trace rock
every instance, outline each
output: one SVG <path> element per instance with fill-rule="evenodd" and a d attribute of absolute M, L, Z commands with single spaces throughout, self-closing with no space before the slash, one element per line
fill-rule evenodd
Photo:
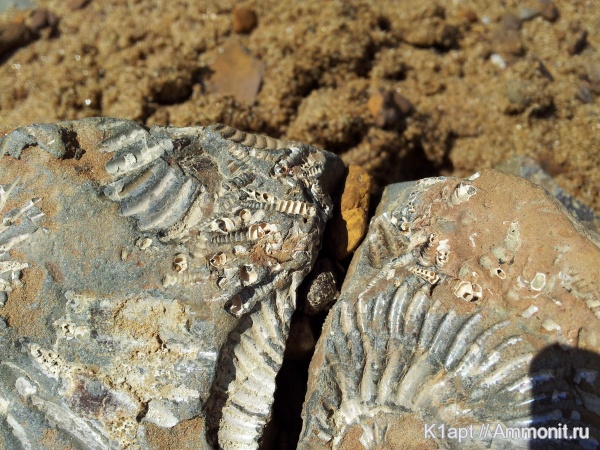
<path fill-rule="evenodd" d="M 339 295 L 339 287 L 341 283 L 342 276 L 341 272 L 331 260 L 325 257 L 319 257 L 314 265 L 313 270 L 309 273 L 299 289 L 298 302 L 298 308 L 307 315 L 314 315 L 322 312 L 328 310 Z"/>
<path fill-rule="evenodd" d="M 522 21 L 528 21 L 533 19 L 538 16 L 540 12 L 538 8 L 534 6 L 524 6 L 519 8 L 518 13 L 518 18 Z"/>
<path fill-rule="evenodd" d="M 568 47 L 568 53 L 571 55 L 576 55 L 580 53 L 584 50 L 587 45 L 587 30 L 580 30 L 577 35 L 573 41 Z"/>
<path fill-rule="evenodd" d="M 583 103 L 589 104 L 593 103 L 594 99 L 593 91 L 592 90 L 589 85 L 584 84 L 580 84 L 582 85 L 579 85 L 576 93 L 576 97 Z"/>
<path fill-rule="evenodd" d="M 31 30 L 25 25 L 21 23 L 9 23 L 0 25 L 0 56 L 10 51 L 16 50 L 20 47 L 24 46 L 35 39 L 35 37 Z"/>
<path fill-rule="evenodd" d="M 511 28 L 507 29 L 499 27 L 492 33 L 492 45 L 494 50 L 498 53 L 504 56 L 521 56 L 526 52 L 522 42 L 519 31 Z"/>
<path fill-rule="evenodd" d="M 232 23 L 234 32 L 240 34 L 248 34 L 256 27 L 257 23 L 257 16 L 254 10 L 250 8 L 237 5 L 239 6 L 235 6 L 232 12 Z"/>
<path fill-rule="evenodd" d="M 504 30 L 511 30 L 516 31 L 520 30 L 521 26 L 521 19 L 513 14 L 511 13 L 506 13 L 501 16 L 500 22 L 501 26 Z"/>
<path fill-rule="evenodd" d="M 600 234 L 600 218 L 593 209 L 582 203 L 564 191 L 554 180 L 536 161 L 531 158 L 523 156 L 516 156 L 494 167 L 498 170 L 524 178 L 542 187 L 558 200 L 578 221 L 589 229 Z"/>
<path fill-rule="evenodd" d="M 538 111 L 547 111 L 551 109 L 553 104 L 553 98 L 551 90 L 547 88 L 549 80 L 540 70 L 540 76 L 528 80 L 520 79 L 511 79 L 506 82 L 506 93 L 508 102 L 504 105 L 504 112 L 507 114 L 516 114 L 524 112 L 529 109 L 533 112 Z"/>
<path fill-rule="evenodd" d="M 589 427 L 589 440 L 560 441 L 561 446 L 574 449 L 600 440 L 600 414 L 594 403 L 600 394 L 600 309 L 598 275 L 600 271 L 600 238 L 565 213 L 563 207 L 544 190 L 523 179 L 492 170 L 486 170 L 467 179 L 437 177 L 387 187 L 365 241 L 355 255 L 339 299 L 329 313 L 311 363 L 299 449 L 360 448 L 455 448 L 457 441 L 447 436 L 423 434 L 427 423 L 447 427 L 473 426 L 474 433 L 461 441 L 461 448 L 506 448 L 507 441 L 478 431 L 491 422 L 496 429 L 519 427 Z M 555 447 L 558 440 L 549 440 L 543 445 Z"/>
<path fill-rule="evenodd" d="M 69 8 L 72 10 L 79 10 L 84 8 L 89 4 L 91 0 L 70 0 L 68 4 Z"/>
<path fill-rule="evenodd" d="M 58 23 L 58 17 L 54 14 L 46 9 L 37 9 L 32 12 L 29 18 L 29 26 L 34 32 L 38 32 L 45 28 L 55 28 Z"/>
<path fill-rule="evenodd" d="M 552 0 L 538 0 L 538 6 L 540 14 L 545 20 L 552 22 L 556 21 L 559 15 L 559 12 L 556 6 Z"/>
<path fill-rule="evenodd" d="M 258 59 L 253 56 L 243 47 L 233 40 L 228 40 L 223 47 L 223 50 L 215 60 L 210 67 L 213 73 L 208 82 L 209 89 L 213 92 L 226 95 L 231 95 L 239 102 L 250 105 L 254 102 L 261 86 L 263 73 L 263 63 Z"/>
<path fill-rule="evenodd" d="M 0 14 L 7 10 L 13 8 L 17 10 L 24 10 L 29 9 L 35 6 L 31 0 L 0 0 Z"/>
<path fill-rule="evenodd" d="M 460 30 L 453 25 L 446 23 L 445 16 L 445 11 L 443 7 L 435 3 L 424 3 L 421 7 L 409 12 L 402 30 L 402 36 L 403 40 L 413 45 L 426 48 L 435 46 L 446 49 L 456 48 L 460 37 Z M 419 26 L 413 25 L 419 21 Z"/>
<path fill-rule="evenodd" d="M 404 121 L 403 119 L 412 112 L 414 108 L 408 99 L 396 92 L 390 91 L 377 91 L 370 96 L 367 106 L 378 127 L 386 129 L 393 128 L 398 128 L 402 126 Z"/>
<path fill-rule="evenodd" d="M 337 260 L 341 260 L 347 257 L 358 247 L 366 232 L 368 225 L 368 216 L 372 179 L 364 169 L 351 163 L 348 170 L 340 203 L 340 209 L 334 209 L 334 215 L 326 231 L 325 243 Z"/>
<path fill-rule="evenodd" d="M 7 294 L 0 315 L 9 327 L 0 332 L 0 403 L 4 419 L 0 425 L 0 448 L 42 448 L 49 432 L 56 438 L 50 448 L 62 448 L 71 443 L 94 449 L 145 448 L 171 434 L 156 429 L 173 429 L 193 421 L 202 443 L 195 447 L 257 449 L 263 426 L 269 420 L 277 372 L 282 363 L 298 286 L 315 261 L 331 202 L 328 197 L 343 173 L 343 163 L 334 155 L 306 145 L 242 132 L 223 125 L 187 128 L 153 127 L 148 129 L 126 120 L 95 118 L 78 121 L 20 127 L 0 139 L 0 292 Z"/>

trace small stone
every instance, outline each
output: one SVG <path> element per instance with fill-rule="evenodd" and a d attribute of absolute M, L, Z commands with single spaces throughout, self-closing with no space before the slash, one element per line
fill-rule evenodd
<path fill-rule="evenodd" d="M 31 30 L 25 25 L 21 23 L 7 23 L 9 24 L 0 25 L 0 55 L 26 45 L 35 39 L 35 37 Z"/>
<path fill-rule="evenodd" d="M 250 8 L 242 6 L 236 6 L 233 10 L 232 14 L 233 26 L 233 32 L 240 34 L 248 34 L 256 27 L 257 23 L 257 16 L 254 10 Z"/>
<path fill-rule="evenodd" d="M 32 12 L 29 18 L 29 26 L 33 31 L 38 32 L 43 29 L 49 27 L 54 28 L 58 23 L 58 19 L 56 15 L 46 9 L 37 9 Z"/>
<path fill-rule="evenodd" d="M 69 8 L 72 10 L 78 10 L 82 9 L 87 6 L 90 2 L 92 0 L 70 0 L 68 4 Z"/>
<path fill-rule="evenodd" d="M 298 296 L 298 308 L 307 315 L 315 315 L 328 309 L 338 297 L 339 293 L 339 285 L 342 279 L 341 272 L 329 258 L 319 257 L 316 262 L 313 270 L 309 273 L 299 289 Z"/>
<path fill-rule="evenodd" d="M 522 56 L 525 50 L 518 30 L 510 29 L 506 29 L 499 27 L 492 33 L 492 41 L 494 50 L 498 53 L 504 56 L 508 55 L 513 56 Z"/>
<path fill-rule="evenodd" d="M 496 53 L 494 53 L 490 55 L 490 62 L 496 66 L 501 69 L 505 69 L 507 67 L 506 62 L 502 56 Z"/>
<path fill-rule="evenodd" d="M 577 91 L 576 96 L 579 100 L 586 104 L 590 104 L 594 102 L 594 97 L 590 88 L 588 85 L 583 84 L 579 86 Z"/>
<path fill-rule="evenodd" d="M 208 82 L 209 89 L 213 92 L 226 95 L 232 95 L 235 99 L 241 103 L 250 104 L 254 103 L 262 82 L 263 72 L 263 63 L 258 59 L 249 53 L 249 51 L 233 40 L 229 40 L 224 45 L 220 54 L 210 66 L 213 72 Z"/>
<path fill-rule="evenodd" d="M 500 22 L 502 27 L 506 30 L 513 30 L 518 31 L 521 27 L 521 21 L 518 17 L 511 13 L 506 13 L 502 15 Z"/>
<path fill-rule="evenodd" d="M 351 164 L 348 169 L 340 204 L 340 209 L 336 208 L 330 224 L 327 229 L 325 240 L 336 259 L 342 260 L 352 253 L 358 246 L 365 235 L 368 224 L 368 215 L 372 182 L 371 176 L 360 166 Z"/>
<path fill-rule="evenodd" d="M 477 14 L 473 9 L 469 8 L 463 8 L 465 9 L 460 9 L 457 13 L 457 17 L 460 19 L 472 24 L 477 22 L 479 20 Z"/>
<path fill-rule="evenodd" d="M 573 43 L 569 45 L 568 50 L 569 55 L 575 55 L 581 53 L 587 45 L 587 34 L 588 36 L 587 30 L 581 30 L 577 35 Z"/>
<path fill-rule="evenodd" d="M 401 124 L 401 119 L 412 112 L 413 107 L 409 100 L 397 92 L 389 91 L 376 91 L 368 100 L 367 106 L 374 119 L 377 126 L 384 129 L 395 128 Z"/>
<path fill-rule="evenodd" d="M 539 11 L 541 15 L 544 19 L 548 21 L 553 22 L 558 18 L 559 12 L 556 6 L 552 1 L 548 0 L 539 0 L 538 4 L 539 6 Z"/>
<path fill-rule="evenodd" d="M 518 18 L 522 21 L 527 21 L 531 20 L 539 15 L 540 13 L 539 9 L 535 7 L 525 6 L 518 9 Z"/>

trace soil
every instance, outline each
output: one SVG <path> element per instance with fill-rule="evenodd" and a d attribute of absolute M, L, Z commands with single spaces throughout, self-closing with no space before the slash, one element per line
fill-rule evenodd
<path fill-rule="evenodd" d="M 143 1 L 139 0 L 75 1 L 50 0 L 37 2 L 37 11 L 8 9 L 0 17 L 0 128 L 104 115 L 132 119 L 148 125 L 192 126 L 220 122 L 245 130 L 310 143 L 340 154 L 347 164 L 360 164 L 373 177 L 376 196 L 386 184 L 435 175 L 466 176 L 520 154 L 534 158 L 565 191 L 600 212 L 600 11 L 597 0 L 501 0 L 470 0 L 434 3 L 415 0 L 278 2 L 274 1 Z M 248 83 L 221 82 L 238 78 L 247 73 Z"/>

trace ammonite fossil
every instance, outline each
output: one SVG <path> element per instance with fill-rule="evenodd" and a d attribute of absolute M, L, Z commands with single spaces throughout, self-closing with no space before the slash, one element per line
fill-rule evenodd
<path fill-rule="evenodd" d="M 184 420 L 195 419 L 205 447 L 255 449 L 270 414 L 276 375 L 281 365 L 298 286 L 314 263 L 331 206 L 329 195 L 344 170 L 338 157 L 308 145 L 249 134 L 221 125 L 187 128 L 154 127 L 149 130 L 129 121 L 98 118 L 50 125 L 31 125 L 14 130 L 0 140 L 0 293 L 4 304 L 0 346 L 0 441 L 7 448 L 57 448 L 67 444 L 90 449 L 149 448 L 149 426 L 172 427 Z M 51 440 L 45 431 L 54 429 Z"/>
<path fill-rule="evenodd" d="M 354 257 L 339 300 L 331 310 L 311 364 L 309 386 L 303 413 L 304 424 L 299 449 L 417 448 L 597 448 L 600 440 L 600 355 L 599 240 L 566 214 L 563 207 L 542 189 L 522 179 L 488 169 L 467 179 L 435 178 L 388 187 L 363 245 Z M 564 439 L 578 427 L 590 433 L 582 439 Z M 562 437 L 548 440 L 550 429 L 563 431 Z M 449 430 L 473 430 L 469 435 L 448 435 Z"/>

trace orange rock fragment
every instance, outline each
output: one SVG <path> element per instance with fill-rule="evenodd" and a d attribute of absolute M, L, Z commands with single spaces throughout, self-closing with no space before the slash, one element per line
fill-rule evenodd
<path fill-rule="evenodd" d="M 228 40 L 222 48 L 222 52 L 214 61 L 211 66 L 213 73 L 208 82 L 208 87 L 210 91 L 221 94 L 231 95 L 239 102 L 248 104 L 252 104 L 255 100 L 261 85 L 263 74 L 263 63 L 258 59 L 252 55 L 247 50 L 234 40 Z"/>
<path fill-rule="evenodd" d="M 335 258 L 341 261 L 353 252 L 361 242 L 368 227 L 368 215 L 370 199 L 370 192 L 373 184 L 371 176 L 360 166 L 351 164 L 348 169 L 339 209 L 336 209 L 327 230 L 326 240 Z"/>

